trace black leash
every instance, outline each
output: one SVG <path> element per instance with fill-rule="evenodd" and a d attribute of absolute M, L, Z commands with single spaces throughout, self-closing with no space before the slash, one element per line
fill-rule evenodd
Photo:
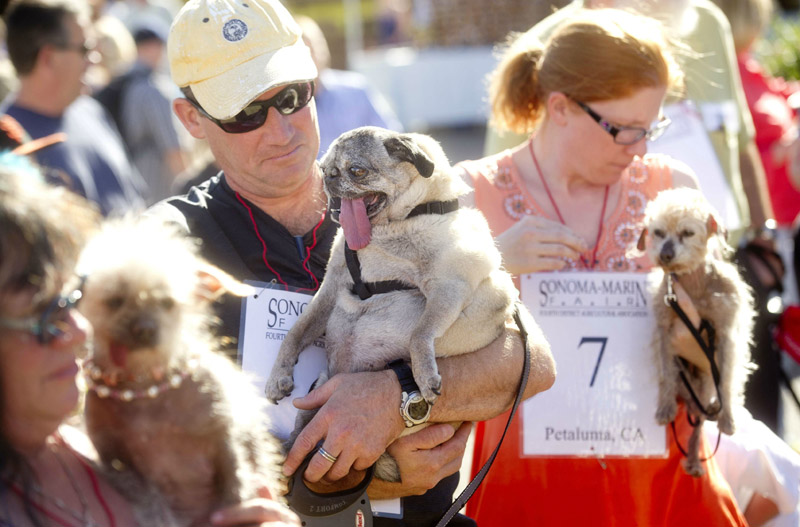
<path fill-rule="evenodd" d="M 677 297 L 673 291 L 672 285 L 673 275 L 667 274 L 667 293 L 664 298 L 665 303 L 672 308 L 690 332 L 704 353 L 709 362 L 720 408 L 714 412 L 708 412 L 692 387 L 686 375 L 686 369 L 682 359 L 675 357 L 680 369 L 679 373 L 682 381 L 689 392 L 691 397 L 702 413 L 708 417 L 712 418 L 720 412 L 723 404 L 719 388 L 720 380 L 720 374 L 714 358 L 715 348 L 715 330 L 708 320 L 702 318 L 699 329 L 695 327 L 677 301 Z M 705 332 L 707 341 L 703 337 L 703 332 Z"/>
<path fill-rule="evenodd" d="M 675 424 L 674 420 L 670 423 L 671 425 L 672 431 L 675 442 L 679 450 L 685 458 L 689 456 L 687 452 L 680 443 L 677 436 Z M 712 453 L 709 457 L 705 458 L 699 459 L 699 461 L 703 462 L 707 461 L 713 457 L 717 452 L 721 441 L 721 437 L 722 433 L 718 431 L 718 435 L 715 447 Z M 701 424 L 698 422 L 692 422 L 691 418 L 687 410 L 687 420 L 691 426 L 696 427 Z"/>
<path fill-rule="evenodd" d="M 349 272 L 354 283 L 350 291 L 364 301 L 376 294 L 382 294 L 394 291 L 418 289 L 415 287 L 399 280 L 391 280 L 375 282 L 363 282 L 361 275 L 361 267 L 356 251 L 352 251 L 345 242 L 345 261 Z M 457 199 L 446 201 L 434 201 L 421 204 L 413 208 L 406 217 L 406 219 L 423 214 L 445 214 L 456 211 L 459 206 Z"/>
<path fill-rule="evenodd" d="M 524 361 L 523 370 L 520 381 L 520 385 L 505 428 L 498 443 L 493 452 L 473 479 L 451 505 L 437 524 L 436 527 L 443 527 L 448 524 L 457 513 L 461 510 L 483 481 L 497 455 L 508 430 L 511 422 L 522 400 L 522 396 L 527 385 L 530 369 L 530 350 L 527 331 L 521 319 L 519 311 L 519 304 L 517 304 L 514 315 L 514 319 L 519 329 L 520 337 L 523 341 L 524 347 Z"/>

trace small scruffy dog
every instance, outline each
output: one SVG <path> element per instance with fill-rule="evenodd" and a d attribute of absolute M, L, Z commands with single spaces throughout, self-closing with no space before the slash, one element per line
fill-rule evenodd
<path fill-rule="evenodd" d="M 638 245 L 640 251 L 645 249 L 655 266 L 652 276 L 654 312 L 657 326 L 652 343 L 658 369 L 658 394 L 657 423 L 666 425 L 675 419 L 677 411 L 676 396 L 680 396 L 687 405 L 687 410 L 698 422 L 689 441 L 684 467 L 691 476 L 700 476 L 705 473 L 698 452 L 703 420 L 707 419 L 718 420 L 719 431 L 731 435 L 734 431 L 734 405 L 742 405 L 744 385 L 751 369 L 749 348 L 754 314 L 751 290 L 741 278 L 735 265 L 723 259 L 731 252 L 715 212 L 699 191 L 686 188 L 664 190 L 646 206 L 645 227 Z M 673 293 L 673 280 L 680 282 L 696 308 L 702 320 L 708 321 L 713 329 L 710 333 L 700 332 L 705 340 L 712 334 L 716 363 L 720 374 L 719 398 L 708 362 L 703 354 L 690 362 L 683 359 L 687 352 L 673 348 L 669 335 L 674 324 L 684 324 L 667 301 Z M 700 409 L 680 377 L 682 370 L 702 405 Z"/>
<path fill-rule="evenodd" d="M 140 525 L 208 525 L 211 511 L 257 496 L 258 489 L 267 487 L 274 497 L 279 495 L 278 473 L 279 457 L 277 443 L 269 433 L 262 399 L 250 379 L 216 348 L 210 329 L 210 304 L 223 287 L 238 294 L 248 294 L 245 287 L 197 257 L 196 245 L 157 220 L 110 220 L 82 253 L 78 271 L 87 276 L 80 309 L 93 326 L 93 356 L 83 367 L 88 386 L 85 414 L 87 431 L 112 479 L 135 506 Z"/>

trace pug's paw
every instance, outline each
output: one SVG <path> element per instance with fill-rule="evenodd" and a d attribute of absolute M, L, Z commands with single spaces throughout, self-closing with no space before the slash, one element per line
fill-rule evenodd
<path fill-rule="evenodd" d="M 427 356 L 423 359 L 417 360 L 412 360 L 412 370 L 415 381 L 419 387 L 422 395 L 428 403 L 433 404 L 441 393 L 442 379 L 438 372 L 438 368 L 432 354 L 429 359 Z"/>
<path fill-rule="evenodd" d="M 268 400 L 275 404 L 282 399 L 290 395 L 294 389 L 293 374 L 292 369 L 276 368 L 272 372 L 268 381 L 265 387 L 265 394 Z"/>
<path fill-rule="evenodd" d="M 419 383 L 421 394 L 428 403 L 433 404 L 441 393 L 441 375 L 435 374 L 425 379 L 421 384 Z"/>

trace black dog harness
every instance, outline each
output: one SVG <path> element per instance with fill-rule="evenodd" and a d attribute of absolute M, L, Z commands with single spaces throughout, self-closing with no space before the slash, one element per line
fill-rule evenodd
<path fill-rule="evenodd" d="M 362 300 L 366 300 L 376 294 L 381 294 L 395 291 L 416 289 L 418 288 L 398 280 L 390 280 L 375 282 L 364 282 L 361 277 L 361 268 L 357 253 L 348 247 L 345 242 L 345 259 L 348 270 L 354 283 L 351 291 Z M 456 211 L 459 207 L 457 198 L 449 201 L 436 201 L 420 204 L 411 210 L 405 219 L 424 214 L 445 214 Z"/>

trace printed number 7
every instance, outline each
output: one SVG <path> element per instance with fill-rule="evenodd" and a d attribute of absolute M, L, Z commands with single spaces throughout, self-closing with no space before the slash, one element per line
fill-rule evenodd
<path fill-rule="evenodd" d="M 590 387 L 592 387 L 595 381 L 607 342 L 608 338 L 606 337 L 583 337 L 580 342 L 578 347 L 580 348 L 584 343 L 600 343 L 600 351 L 598 357 L 590 383 Z"/>

